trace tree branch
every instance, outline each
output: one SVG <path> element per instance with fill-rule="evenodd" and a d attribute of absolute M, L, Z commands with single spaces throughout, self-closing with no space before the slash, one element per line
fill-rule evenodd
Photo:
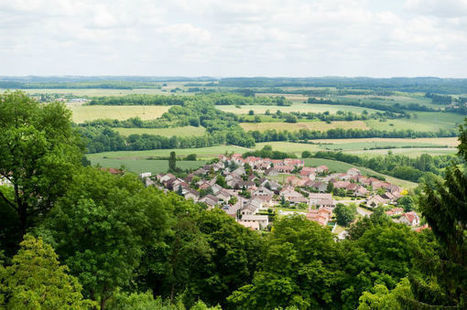
<path fill-rule="evenodd" d="M 0 191 L 0 197 L 11 207 L 12 207 L 17 213 L 18 209 L 15 205 L 15 204 L 10 201 L 3 193 L 4 192 Z"/>

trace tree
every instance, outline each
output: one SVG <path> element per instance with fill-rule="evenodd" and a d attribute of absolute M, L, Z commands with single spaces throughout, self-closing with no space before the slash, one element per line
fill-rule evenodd
<path fill-rule="evenodd" d="M 331 182 L 328 182 L 326 190 L 327 193 L 332 193 L 334 189 L 334 185 L 333 182 L 329 181 Z"/>
<path fill-rule="evenodd" d="M 227 184 L 224 177 L 222 175 L 218 175 L 216 179 L 216 184 L 224 188 L 227 188 Z"/>
<path fill-rule="evenodd" d="M 92 301 L 84 299 L 81 293 L 82 287 L 76 278 L 68 274 L 68 266 L 60 265 L 57 255 L 49 244 L 45 243 L 41 238 L 37 239 L 27 233 L 20 245 L 21 247 L 17 254 L 12 258 L 12 265 L 0 270 L 0 293 L 4 291 L 4 299 L 0 299 L 0 308 L 2 304 L 8 309 L 49 309 L 53 310 L 70 309 L 89 309 L 95 305 Z"/>
<path fill-rule="evenodd" d="M 72 126 L 71 119 L 71 112 L 61 103 L 40 104 L 21 91 L 16 92 L 7 92 L 0 96 L 0 175 L 13 183 L 11 189 L 0 191 L 0 198 L 18 214 L 21 233 L 25 233 L 27 228 L 47 214 L 55 202 L 66 190 L 76 168 L 80 166 L 84 149 L 78 133 Z"/>
<path fill-rule="evenodd" d="M 354 221 L 356 214 L 357 210 L 355 204 L 345 205 L 340 203 L 339 202 L 334 210 L 334 212 L 336 215 L 337 224 L 341 225 L 342 226 L 347 226 L 352 222 Z"/>
<path fill-rule="evenodd" d="M 394 289 L 390 291 L 384 284 L 377 284 L 373 287 L 372 292 L 365 291 L 359 300 L 359 305 L 358 310 L 402 310 L 407 308 L 401 302 L 401 298 L 412 298 L 413 294 L 410 287 L 410 283 L 407 278 L 403 278 L 397 285 Z"/>
<path fill-rule="evenodd" d="M 72 273 L 78 277 L 85 290 L 86 295 L 100 303 L 100 308 L 105 310 L 106 302 L 118 288 L 128 285 L 133 278 L 144 254 L 151 254 L 145 248 L 154 246 L 159 244 L 168 228 L 168 221 L 167 208 L 171 205 L 167 197 L 151 186 L 147 188 L 134 176 L 130 175 L 116 176 L 90 167 L 83 169 L 75 175 L 68 191 L 56 204 L 39 231 L 52 242 L 58 254 L 69 267 Z"/>
<path fill-rule="evenodd" d="M 176 171 L 177 167 L 176 169 L 176 154 L 173 150 L 171 153 L 170 151 L 169 164 L 169 171 L 173 172 Z"/>
<path fill-rule="evenodd" d="M 414 203 L 413 199 L 410 195 L 406 195 L 402 197 L 396 202 L 402 207 L 403 207 L 405 212 L 409 212 L 413 210 L 414 208 Z"/>
<path fill-rule="evenodd" d="M 248 114 L 250 115 L 254 115 L 254 110 L 249 110 Z"/>
<path fill-rule="evenodd" d="M 303 151 L 302 154 L 301 158 L 302 157 L 303 158 L 310 158 L 312 156 L 311 152 L 307 151 Z"/>

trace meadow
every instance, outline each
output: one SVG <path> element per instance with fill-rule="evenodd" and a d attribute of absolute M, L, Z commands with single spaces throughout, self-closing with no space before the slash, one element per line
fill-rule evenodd
<path fill-rule="evenodd" d="M 183 126 L 185 127 L 165 128 L 112 128 L 117 131 L 122 135 L 127 136 L 134 134 L 142 134 L 159 135 L 169 137 L 176 136 L 180 137 L 197 136 L 203 136 L 206 132 L 205 127 Z"/>
<path fill-rule="evenodd" d="M 141 151 L 127 151 L 107 152 L 92 154 L 88 154 L 87 156 L 90 160 L 99 158 L 127 160 L 128 159 L 145 159 L 149 157 L 168 157 L 172 151 L 176 152 L 176 157 L 183 157 L 190 154 L 197 154 L 198 159 L 211 159 L 218 156 L 219 154 L 232 153 L 243 153 L 250 150 L 242 147 L 230 145 L 220 145 L 218 146 L 200 148 L 176 149 L 164 149 Z"/>
<path fill-rule="evenodd" d="M 72 120 L 76 123 L 81 123 L 88 121 L 99 119 L 112 119 L 125 120 L 134 117 L 139 117 L 143 120 L 147 120 L 159 118 L 164 113 L 170 109 L 170 106 L 111 106 L 95 105 L 91 106 L 87 105 L 73 105 L 69 107 L 72 111 Z"/>
<path fill-rule="evenodd" d="M 441 129 L 451 129 L 457 127 L 457 125 L 462 123 L 465 116 L 459 114 L 439 112 L 418 112 L 414 113 L 410 113 L 414 115 L 411 119 L 392 119 L 382 122 L 379 120 L 369 120 L 365 121 L 368 127 L 381 130 L 386 130 L 409 129 L 416 131 L 435 132 L 439 131 Z"/>
<path fill-rule="evenodd" d="M 313 130 L 322 131 L 326 131 L 330 129 L 340 128 L 345 129 L 369 129 L 364 121 L 336 121 L 328 123 L 321 121 L 315 121 L 311 122 L 299 122 L 295 123 L 277 122 L 255 123 L 241 123 L 240 126 L 246 131 L 252 131 L 257 130 L 261 132 L 268 130 L 274 129 L 278 131 L 287 130 L 291 132 L 295 131 L 299 131 L 301 129 Z"/>
<path fill-rule="evenodd" d="M 112 159 L 97 157 L 93 157 L 89 156 L 92 165 L 98 165 L 105 168 L 118 168 L 122 167 L 127 170 L 135 173 L 150 172 L 154 174 L 160 173 L 164 173 L 168 171 L 168 160 L 158 160 L 136 159 Z M 178 168 L 185 169 L 196 169 L 204 165 L 207 162 L 203 160 L 199 160 L 197 161 L 177 161 L 176 163 Z"/>

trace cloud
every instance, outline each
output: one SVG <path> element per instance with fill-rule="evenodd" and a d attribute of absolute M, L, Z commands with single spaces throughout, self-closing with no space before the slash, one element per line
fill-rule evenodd
<path fill-rule="evenodd" d="M 467 60 L 464 55 L 467 48 L 467 0 L 396 0 L 402 4 L 363 0 L 189 0 L 156 1 L 152 0 L 106 0 L 97 2 L 93 0 L 14 0 L 0 2 L 0 66 L 2 75 L 47 74 L 76 74 L 93 75 L 97 74 L 223 76 L 262 75 L 315 76 L 326 75 L 415 76 L 419 75 L 466 76 Z"/>

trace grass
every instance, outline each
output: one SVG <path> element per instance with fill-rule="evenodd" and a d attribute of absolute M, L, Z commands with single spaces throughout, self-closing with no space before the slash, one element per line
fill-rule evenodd
<path fill-rule="evenodd" d="M 362 121 L 337 121 L 329 123 L 318 121 L 314 122 L 300 122 L 294 123 L 278 122 L 256 123 L 241 123 L 240 125 L 244 130 L 249 131 L 257 130 L 261 132 L 272 129 L 275 129 L 279 131 L 283 130 L 294 131 L 299 131 L 300 129 L 315 130 L 322 131 L 326 131 L 330 129 L 340 128 L 345 129 L 368 129 L 367 125 Z"/>
<path fill-rule="evenodd" d="M 142 134 L 159 135 L 169 137 L 176 136 L 180 137 L 197 136 L 203 136 L 206 131 L 204 127 L 183 126 L 185 127 L 167 128 L 113 128 L 117 131 L 123 136 L 127 136 L 133 134 Z"/>
<path fill-rule="evenodd" d="M 255 147 L 255 149 L 261 149 L 265 146 L 268 145 L 272 147 L 274 151 L 278 151 L 290 153 L 295 153 L 295 154 L 300 156 L 302 152 L 306 150 L 312 152 L 320 151 L 322 149 L 317 145 L 303 143 L 283 142 L 265 142 L 263 143 L 257 143 Z"/>
<path fill-rule="evenodd" d="M 152 172 L 153 174 L 160 173 L 168 171 L 168 160 L 156 160 L 134 159 L 108 159 L 96 157 L 90 158 L 92 165 L 99 165 L 106 168 L 119 168 L 124 166 L 126 170 L 136 173 L 148 172 Z M 177 167 L 184 169 L 196 169 L 203 165 L 207 162 L 199 159 L 199 161 L 177 161 Z"/>
<path fill-rule="evenodd" d="M 144 120 L 156 119 L 169 110 L 170 106 L 110 106 L 96 105 L 92 106 L 82 105 L 75 105 L 70 107 L 73 113 L 72 120 L 77 123 L 82 123 L 85 121 L 100 119 L 112 119 L 125 120 L 134 117 L 139 117 Z"/>
<path fill-rule="evenodd" d="M 219 146 L 201 148 L 175 149 L 164 149 L 141 151 L 129 151 L 107 152 L 92 154 L 88 154 L 87 156 L 91 161 L 98 158 L 113 159 L 125 160 L 130 159 L 145 159 L 149 157 L 165 157 L 169 156 L 172 151 L 176 152 L 177 157 L 184 156 L 191 154 L 197 154 L 198 159 L 211 159 L 218 156 L 219 154 L 223 154 L 226 152 L 243 153 L 250 150 L 249 149 L 237 146 L 227 145 L 221 145 Z"/>
<path fill-rule="evenodd" d="M 414 139 L 410 138 L 379 138 L 341 139 L 326 139 L 312 140 L 316 143 L 337 144 L 353 144 L 357 146 L 361 143 L 376 143 L 377 146 L 380 142 L 389 143 L 402 143 L 408 145 L 416 145 L 421 144 L 425 145 L 442 146 L 457 147 L 459 141 L 457 137 L 443 137 L 439 138 L 418 138 Z"/>
<path fill-rule="evenodd" d="M 354 165 L 343 162 L 332 160 L 317 158 L 306 158 L 305 161 L 305 166 L 313 166 L 313 167 L 321 165 L 325 165 L 332 171 L 339 172 L 345 172 L 352 167 L 356 167 L 360 170 L 362 174 L 367 175 L 375 175 L 384 177 L 387 181 L 391 183 L 407 189 L 415 188 L 419 184 L 412 182 L 396 178 L 379 173 L 367 168 L 355 166 Z"/>
<path fill-rule="evenodd" d="M 451 129 L 456 127 L 463 122 L 464 116 L 459 114 L 439 112 L 415 112 L 416 116 L 409 119 L 393 119 L 382 122 L 378 120 L 369 120 L 365 123 L 371 128 L 382 130 L 389 130 L 410 129 L 415 131 L 436 132 L 442 129 Z"/>
<path fill-rule="evenodd" d="M 410 157 L 417 157 L 423 154 L 428 154 L 432 156 L 441 155 L 453 155 L 457 153 L 457 149 L 453 148 L 397 148 L 393 149 L 369 150 L 365 150 L 347 151 L 346 153 L 357 155 L 361 155 L 371 157 L 382 155 L 387 155 L 389 151 L 395 154 L 400 155 L 404 155 Z"/>
<path fill-rule="evenodd" d="M 249 110 L 253 110 L 255 114 L 264 114 L 269 109 L 271 113 L 275 113 L 278 109 L 282 112 L 297 112 L 306 113 L 310 112 L 317 113 L 322 113 L 328 111 L 332 114 L 334 114 L 338 111 L 344 111 L 348 112 L 361 113 L 364 109 L 370 113 L 377 112 L 377 110 L 365 108 L 351 106 L 339 105 L 317 104 L 308 104 L 298 103 L 290 106 L 277 106 L 255 105 L 244 105 L 237 107 L 233 105 L 224 105 L 216 106 L 217 109 L 227 112 L 238 114 L 248 114 Z"/>

